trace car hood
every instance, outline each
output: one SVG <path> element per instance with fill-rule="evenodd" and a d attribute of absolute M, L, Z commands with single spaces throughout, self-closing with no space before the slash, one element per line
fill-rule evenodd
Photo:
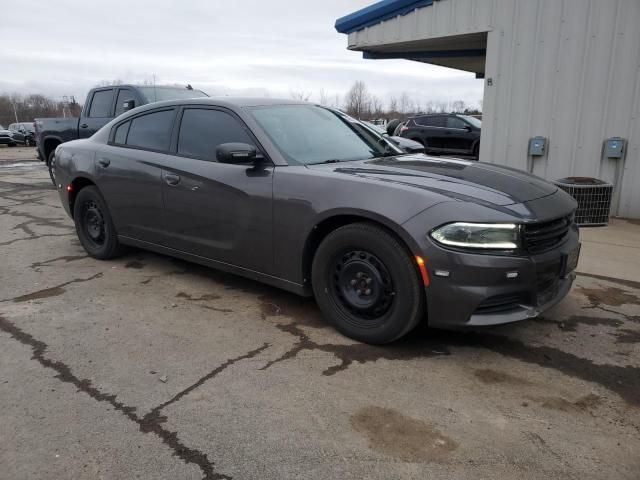
<path fill-rule="evenodd" d="M 402 137 L 398 136 L 391 136 L 387 138 L 389 138 L 395 142 L 399 145 L 403 147 L 420 148 L 424 149 L 424 146 L 420 143 L 416 141 Z"/>
<path fill-rule="evenodd" d="M 372 181 L 391 182 L 399 187 L 422 188 L 453 199 L 504 206 L 526 202 L 553 194 L 557 191 L 557 187 L 537 177 L 515 169 L 480 162 L 429 156 L 417 154 L 357 161 L 315 165 L 308 168 L 333 172 L 337 174 L 358 176 Z"/>
<path fill-rule="evenodd" d="M 7 135 L 11 134 L 11 131 L 4 129 L 0 129 L 0 134 Z"/>

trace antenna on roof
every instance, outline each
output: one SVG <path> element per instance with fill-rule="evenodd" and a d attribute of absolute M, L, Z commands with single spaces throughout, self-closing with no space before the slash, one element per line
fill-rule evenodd
<path fill-rule="evenodd" d="M 187 84 L 186 89 L 189 90 L 193 90 L 193 87 L 189 84 Z"/>

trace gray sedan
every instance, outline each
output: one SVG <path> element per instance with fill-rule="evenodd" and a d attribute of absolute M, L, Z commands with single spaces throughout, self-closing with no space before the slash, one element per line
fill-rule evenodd
<path fill-rule="evenodd" d="M 79 240 L 90 255 L 103 261 L 117 255 L 128 245 L 156 251 L 265 282 L 301 295 L 314 295 L 327 321 L 348 337 L 379 345 L 402 337 L 424 319 L 430 326 L 455 327 L 498 324 L 532 318 L 562 299 L 571 287 L 579 251 L 578 230 L 572 218 L 577 205 L 569 195 L 541 179 L 513 169 L 482 163 L 406 154 L 374 132 L 354 126 L 348 119 L 329 109 L 309 103 L 270 99 L 242 99 L 223 97 L 161 102 L 136 108 L 111 121 L 90 138 L 66 143 L 56 149 L 56 180 L 63 207 L 74 220 Z"/>

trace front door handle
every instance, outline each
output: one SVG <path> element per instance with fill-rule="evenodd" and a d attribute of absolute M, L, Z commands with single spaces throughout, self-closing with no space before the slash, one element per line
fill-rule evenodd
<path fill-rule="evenodd" d="M 84 123 L 85 124 L 81 124 L 80 127 L 81 128 L 88 128 L 88 124 Z"/>
<path fill-rule="evenodd" d="M 98 160 L 98 164 L 103 167 L 106 168 L 110 165 L 110 160 L 109 160 L 105 158 L 101 158 Z"/>
<path fill-rule="evenodd" d="M 180 176 L 179 176 L 175 174 L 167 173 L 164 178 L 165 178 L 165 182 L 169 185 L 177 185 L 180 181 Z"/>

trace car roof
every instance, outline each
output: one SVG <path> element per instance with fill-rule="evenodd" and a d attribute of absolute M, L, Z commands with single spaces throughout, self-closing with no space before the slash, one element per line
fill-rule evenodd
<path fill-rule="evenodd" d="M 220 96 L 218 97 L 198 97 L 187 99 L 170 100 L 151 103 L 140 107 L 135 111 L 140 111 L 162 107 L 189 105 L 219 106 L 233 108 L 276 105 L 314 105 L 313 103 L 288 99 L 282 99 L 267 97 L 242 97 Z"/>

